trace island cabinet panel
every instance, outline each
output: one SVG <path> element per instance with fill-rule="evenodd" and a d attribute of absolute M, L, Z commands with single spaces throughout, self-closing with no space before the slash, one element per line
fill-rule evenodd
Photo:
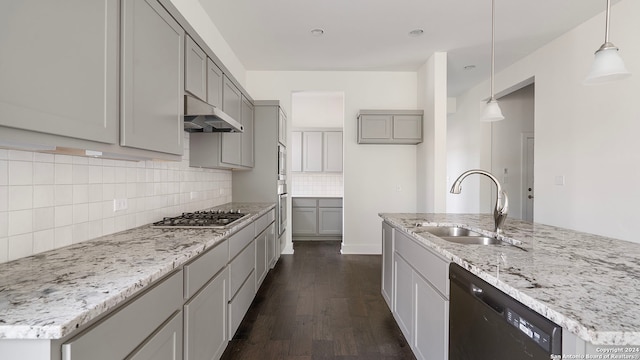
<path fill-rule="evenodd" d="M 62 360 L 82 360 L 89 359 L 96 360 L 120 358 L 125 358 L 135 350 L 149 338 L 157 332 L 162 332 L 161 326 L 178 311 L 180 322 L 182 317 L 180 310 L 182 306 L 182 300 L 183 276 L 182 271 L 178 271 L 114 313 L 85 330 L 62 345 Z"/>
<path fill-rule="evenodd" d="M 183 334 L 182 313 L 178 312 L 169 320 L 147 341 L 141 346 L 131 355 L 126 358 L 126 360 L 174 360 L 181 359 L 183 349 L 182 342 Z"/>
<path fill-rule="evenodd" d="M 449 290 L 448 270 L 449 262 L 403 232 L 383 222 L 382 230 L 383 236 L 383 272 L 382 281 L 383 297 L 387 288 L 392 287 L 392 295 L 390 301 L 393 315 L 417 358 L 422 359 L 447 359 L 448 353 Z M 390 253 L 393 258 L 393 268 L 388 270 L 388 264 Z M 391 281 L 387 280 L 387 276 L 391 276 Z"/>
<path fill-rule="evenodd" d="M 123 2 L 122 34 L 121 109 L 120 144 L 124 146 L 179 155 L 183 154 L 184 70 L 184 31 L 168 12 L 155 0 L 132 0 Z"/>
<path fill-rule="evenodd" d="M 27 130 L 110 144 L 118 143 L 118 107 L 119 17 L 120 9 L 119 1 L 107 0 L 86 1 L 82 0 L 65 1 L 64 6 L 56 1 L 23 0 L 19 1 L 3 1 L 0 5 L 0 22 L 3 34 L 0 38 L 0 126 Z"/>
<path fill-rule="evenodd" d="M 382 245 L 383 249 L 382 254 L 382 281 L 381 292 L 390 309 L 393 309 L 392 295 L 393 293 L 393 255 L 394 253 L 393 228 L 384 221 L 382 231 Z"/>
<path fill-rule="evenodd" d="M 227 290 L 228 272 L 226 269 L 217 275 L 195 296 L 184 307 L 184 329 L 185 333 L 184 352 L 184 360 L 219 359 L 226 347 L 229 338 L 227 330 L 227 317 L 228 295 Z"/>

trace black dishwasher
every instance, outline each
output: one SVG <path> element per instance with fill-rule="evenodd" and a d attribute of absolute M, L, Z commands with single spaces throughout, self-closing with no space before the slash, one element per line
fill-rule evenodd
<path fill-rule="evenodd" d="M 451 281 L 449 331 L 449 360 L 509 360 L 518 359 L 549 360 L 554 355 L 561 355 L 562 339 L 562 328 L 456 264 L 451 263 L 449 277 Z"/>

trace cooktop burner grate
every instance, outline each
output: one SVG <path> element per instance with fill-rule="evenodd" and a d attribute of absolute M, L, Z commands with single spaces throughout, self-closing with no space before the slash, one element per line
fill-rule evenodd
<path fill-rule="evenodd" d="M 183 213 L 182 215 L 175 217 L 165 217 L 163 220 L 153 223 L 152 227 L 157 228 L 226 228 L 248 215 L 240 212 L 239 210 L 212 210 L 210 211 L 200 211 L 189 213 Z"/>

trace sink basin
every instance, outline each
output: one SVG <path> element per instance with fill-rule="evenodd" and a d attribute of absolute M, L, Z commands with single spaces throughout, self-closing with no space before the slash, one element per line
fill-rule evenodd
<path fill-rule="evenodd" d="M 442 239 L 451 242 L 460 244 L 491 245 L 501 244 L 502 242 L 496 238 L 485 236 L 441 236 Z"/>
<path fill-rule="evenodd" d="M 438 226 L 429 226 L 424 228 L 427 232 L 440 238 L 447 241 L 460 244 L 490 245 L 501 244 L 502 242 L 495 238 L 483 235 L 479 233 L 460 227 Z"/>

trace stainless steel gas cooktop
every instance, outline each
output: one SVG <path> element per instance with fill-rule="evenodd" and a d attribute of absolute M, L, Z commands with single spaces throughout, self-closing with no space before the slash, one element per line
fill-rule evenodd
<path fill-rule="evenodd" d="M 211 211 L 198 211 L 190 213 L 183 213 L 182 215 L 175 217 L 165 217 L 163 220 L 153 223 L 152 227 L 157 228 L 208 228 L 223 229 L 228 227 L 248 215 L 240 212 L 239 210 L 213 210 Z"/>

